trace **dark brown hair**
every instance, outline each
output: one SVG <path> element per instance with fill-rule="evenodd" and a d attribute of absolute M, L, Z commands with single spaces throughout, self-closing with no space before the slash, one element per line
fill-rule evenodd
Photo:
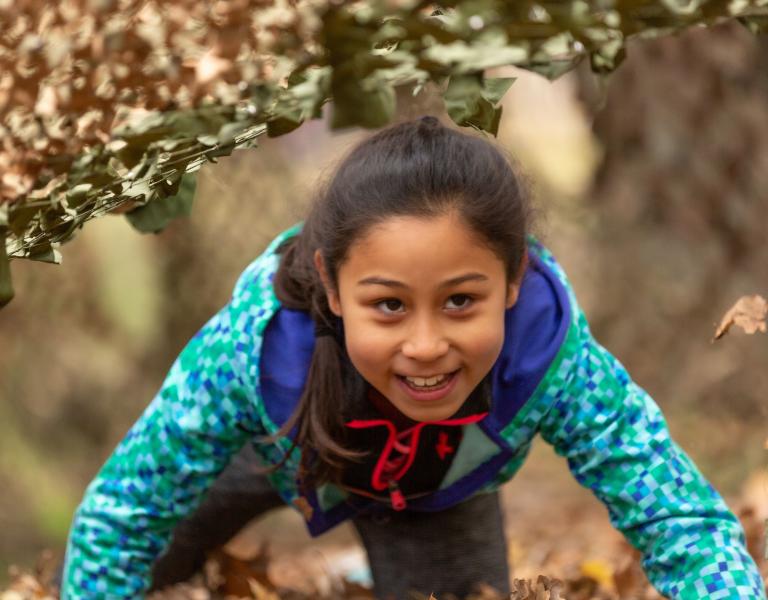
<path fill-rule="evenodd" d="M 318 328 L 335 328 L 337 318 L 329 309 L 326 294 L 313 262 L 314 251 L 319 248 L 332 286 L 337 287 L 339 267 L 346 259 L 350 246 L 376 224 L 395 216 L 437 217 L 454 210 L 476 235 L 505 263 L 508 282 L 516 277 L 525 259 L 525 238 L 530 221 L 528 205 L 520 180 L 507 158 L 494 144 L 478 135 L 465 133 L 444 125 L 435 117 L 429 116 L 392 125 L 368 137 L 350 151 L 327 182 L 321 184 L 300 234 L 286 241 L 279 249 L 281 260 L 274 282 L 276 295 L 285 307 L 309 311 Z M 306 384 L 297 409 L 278 435 L 285 435 L 295 427 L 294 446 L 300 447 L 303 482 L 338 481 L 345 463 L 361 456 L 344 445 L 344 416 L 340 403 L 345 393 L 343 366 L 345 356 L 344 343 L 330 335 L 317 336 Z"/>

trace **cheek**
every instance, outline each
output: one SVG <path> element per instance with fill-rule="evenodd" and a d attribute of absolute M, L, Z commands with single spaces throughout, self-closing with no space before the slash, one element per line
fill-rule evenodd
<path fill-rule="evenodd" d="M 385 341 L 378 339 L 374 332 L 367 331 L 363 328 L 351 328 L 351 331 L 346 331 L 346 336 L 345 340 L 347 352 L 352 363 L 359 372 L 364 375 L 381 370 L 382 366 L 387 364 L 388 353 Z"/>
<path fill-rule="evenodd" d="M 481 326 L 475 327 L 465 342 L 465 347 L 468 353 L 476 357 L 477 363 L 485 369 L 489 369 L 497 359 L 503 346 L 504 338 L 504 321 L 503 316 L 500 319 L 496 318 L 489 319 Z"/>

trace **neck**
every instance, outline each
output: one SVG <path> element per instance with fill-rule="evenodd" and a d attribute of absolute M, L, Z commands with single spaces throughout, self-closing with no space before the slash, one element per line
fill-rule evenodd
<path fill-rule="evenodd" d="M 414 426 L 417 422 L 409 418 L 400 411 L 382 394 L 375 388 L 369 385 L 368 392 L 368 399 L 382 416 L 391 421 L 399 431 Z"/>

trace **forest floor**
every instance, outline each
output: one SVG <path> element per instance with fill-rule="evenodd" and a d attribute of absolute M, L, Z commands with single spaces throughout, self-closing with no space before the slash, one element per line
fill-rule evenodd
<path fill-rule="evenodd" d="M 549 446 L 537 439 L 527 461 L 515 478 L 502 489 L 511 571 L 514 579 L 535 582 L 540 575 L 564 581 L 562 595 L 569 600 L 659 599 L 639 567 L 639 556 L 609 523 L 607 510 L 590 492 L 575 482 L 562 458 L 556 456 Z M 313 541 L 306 535 L 301 518 L 292 511 L 282 511 L 253 525 L 230 543 L 229 550 L 237 556 L 253 556 L 259 552 L 259 544 L 266 540 L 273 556 L 269 563 L 269 576 L 276 586 L 301 590 L 310 595 L 337 589 L 342 578 L 366 582 L 367 570 L 364 554 L 350 526 L 343 526 Z M 741 514 L 756 556 L 762 553 L 764 519 L 768 516 L 768 473 L 762 472 L 754 475 L 738 497 L 728 498 L 733 511 Z M 764 578 L 768 573 L 768 565 L 761 561 Z M 530 594 L 531 600 L 550 596 Z"/>
<path fill-rule="evenodd" d="M 640 569 L 638 556 L 609 524 L 606 509 L 588 491 L 580 487 L 571 476 L 564 461 L 543 443 L 537 441 L 526 464 L 512 482 L 502 488 L 510 561 L 514 584 L 513 600 L 631 600 L 649 600 L 661 598 L 653 590 Z M 295 511 L 283 508 L 250 525 L 207 565 L 206 574 L 189 583 L 154 595 L 151 600 L 201 600 L 230 597 L 244 597 L 265 600 L 317 598 L 373 598 L 365 588 L 370 581 L 365 555 L 350 525 L 342 525 L 314 540 L 308 536 L 301 518 Z M 741 494 L 728 498 L 731 506 L 742 517 L 753 553 L 759 560 L 763 551 L 763 524 L 768 508 L 768 474 L 760 472 L 752 476 Z M 42 599 L 49 597 L 34 578 L 17 576 L 10 590 L 0 594 L 0 600 Z M 488 589 L 474 596 L 479 600 L 501 598 Z M 768 574 L 768 564 L 760 560 L 764 577 Z"/>

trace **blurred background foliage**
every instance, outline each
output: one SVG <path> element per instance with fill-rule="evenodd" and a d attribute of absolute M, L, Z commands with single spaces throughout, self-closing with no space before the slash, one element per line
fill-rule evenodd
<path fill-rule="evenodd" d="M 764 459 L 768 346 L 763 339 L 736 334 L 710 345 L 716 322 L 739 295 L 766 292 L 766 196 L 768 185 L 768 45 L 735 23 L 629 44 L 626 60 L 605 85 L 583 68 L 552 83 L 539 76 L 509 68 L 492 69 L 492 76 L 520 76 L 505 97 L 499 139 L 529 180 L 539 214 L 536 231 L 567 269 L 598 339 L 622 361 L 639 384 L 651 393 L 668 415 L 673 434 L 720 490 L 732 495 Z M 326 121 L 310 121 L 292 133 L 260 142 L 260 149 L 240 151 L 200 171 L 192 216 L 174 221 L 162 234 L 141 236 L 119 217 L 97 219 L 69 246 L 63 266 L 21 261 L 14 265 L 14 285 L 25 301 L 12 303 L 0 313 L 0 578 L 9 562 L 29 564 L 44 546 L 62 551 L 71 515 L 90 479 L 158 389 L 170 365 L 185 343 L 226 300 L 239 273 L 279 231 L 300 220 L 316 182 L 364 132 L 331 132 Z M 430 112 L 443 115 L 442 100 L 426 93 L 413 100 L 407 90 L 398 90 L 398 115 L 403 118 Z"/>

